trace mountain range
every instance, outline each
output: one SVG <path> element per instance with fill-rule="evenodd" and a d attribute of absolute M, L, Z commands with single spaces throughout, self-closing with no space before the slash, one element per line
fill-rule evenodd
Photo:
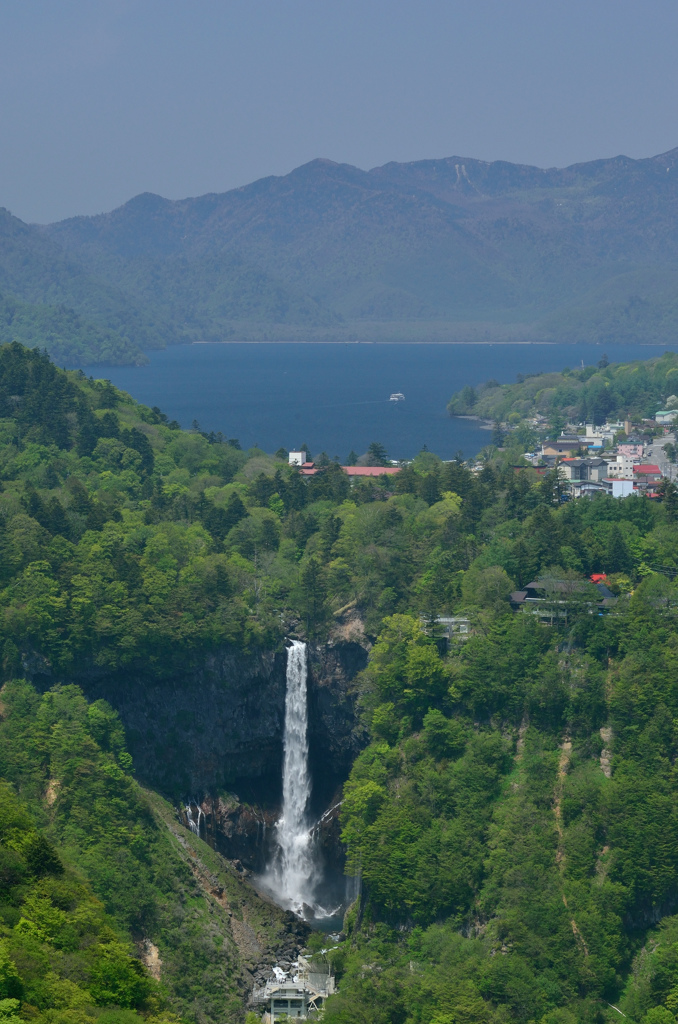
<path fill-rule="evenodd" d="M 621 156 L 553 170 L 459 157 L 382 166 L 368 171 L 318 158 L 282 177 L 268 177 L 229 192 L 173 201 L 145 192 L 109 213 L 41 226 L 27 224 L 0 210 L 0 309 L 21 310 L 24 342 L 44 345 L 66 363 L 143 361 L 145 351 L 184 341 L 404 341 L 525 340 L 670 342 L 678 331 L 678 148 L 659 156 L 637 160 Z M 12 333 L 12 319 L 0 312 L 0 338 Z M 67 344 L 68 322 L 77 322 L 77 343 Z M 26 307 L 37 303 L 42 313 L 32 319 Z"/>

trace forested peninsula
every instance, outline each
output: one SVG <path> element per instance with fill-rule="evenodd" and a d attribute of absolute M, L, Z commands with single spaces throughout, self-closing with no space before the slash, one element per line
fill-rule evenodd
<path fill-rule="evenodd" d="M 538 414 L 549 421 L 557 433 L 569 418 L 577 422 L 603 423 L 606 418 L 653 419 L 655 414 L 678 390 L 678 355 L 674 352 L 666 352 L 660 357 L 624 363 L 611 364 L 603 353 L 597 365 L 579 368 L 566 367 L 559 373 L 519 374 L 516 383 L 500 384 L 492 378 L 476 387 L 467 386 L 452 396 L 447 408 L 451 415 L 472 415 L 495 421 L 505 421 L 513 426 Z"/>
<path fill-rule="evenodd" d="M 282 452 L 242 451 L 236 440 L 187 430 L 103 381 L 60 370 L 41 352 L 13 344 L 0 347 L 0 610 L 3 683 L 0 708 L 0 1018 L 10 1024 L 156 1024 L 245 1022 L 255 963 L 291 943 L 295 922 L 255 892 L 240 869 L 180 823 L 180 782 L 157 791 L 136 771 L 134 752 L 145 738 L 122 725 L 121 688 L 129 675 L 173 699 L 180 678 L 212 656 L 259 660 L 294 634 L 324 656 L 350 641 L 367 662 L 350 682 L 356 755 L 342 779 L 340 825 L 347 871 L 360 876 L 361 890 L 335 943 L 303 928 L 294 940 L 333 965 L 340 989 L 323 1010 L 327 1024 L 530 1024 L 602 1024 L 624 1015 L 636 1024 L 675 1024 L 678 1014 L 678 693 L 675 668 L 678 618 L 678 511 L 673 494 L 559 501 L 556 474 L 515 469 L 492 448 L 475 468 L 424 451 L 396 474 L 352 480 L 325 455 L 315 458 L 319 472 L 304 480 Z M 511 594 L 540 579 L 559 583 L 539 614 L 513 610 Z M 592 614 L 589 577 L 603 573 L 613 599 Z M 168 760 L 188 723 L 174 718 L 154 757 Z M 466 624 L 444 637 L 441 619 Z M 215 799 L 236 800 L 224 779 Z"/>

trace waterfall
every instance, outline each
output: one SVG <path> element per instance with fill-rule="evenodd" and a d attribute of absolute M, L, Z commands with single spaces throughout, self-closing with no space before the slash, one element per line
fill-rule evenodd
<path fill-rule="evenodd" d="M 192 832 L 198 837 L 200 837 L 201 831 L 201 820 L 203 816 L 202 808 L 198 800 L 190 800 L 185 805 L 185 810 L 189 827 Z M 192 810 L 192 803 L 196 804 L 198 815 L 197 822 L 193 819 Z"/>
<path fill-rule="evenodd" d="M 283 798 L 282 813 L 275 827 L 276 850 L 259 882 L 264 890 L 282 906 L 306 918 L 319 922 L 335 919 L 347 904 L 348 882 L 342 878 L 340 884 L 331 883 L 323 866 L 324 862 L 317 842 L 322 822 L 340 805 L 335 805 L 313 825 L 308 815 L 311 792 L 311 781 L 308 762 L 307 653 L 305 642 L 293 641 L 287 651 L 283 776 Z M 329 899 L 329 906 L 320 905 L 319 898 L 324 902 Z"/>
<path fill-rule="evenodd" d="M 314 864 L 307 812 L 311 789 L 308 761 L 307 714 L 307 676 L 306 643 L 293 641 L 287 656 L 283 778 L 283 802 L 282 815 L 277 824 L 277 838 L 280 849 L 279 861 L 276 872 L 280 895 L 296 912 L 301 912 L 304 905 L 313 906 Z"/>

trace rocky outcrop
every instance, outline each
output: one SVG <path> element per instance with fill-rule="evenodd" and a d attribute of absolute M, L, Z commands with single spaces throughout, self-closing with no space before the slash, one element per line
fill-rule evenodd
<path fill-rule="evenodd" d="M 229 859 L 237 870 L 243 873 L 253 872 L 262 873 L 270 860 L 275 838 L 275 827 L 278 816 L 278 809 L 271 806 L 254 805 L 243 803 L 235 796 L 205 796 L 201 802 L 200 837 Z M 182 823 L 191 828 L 185 807 L 179 812 Z M 193 811 L 193 822 L 197 817 Z"/>
<path fill-rule="evenodd" d="M 367 732 L 359 721 L 356 708 L 357 696 L 354 679 L 367 665 L 367 650 L 358 642 L 345 642 L 332 645 L 311 647 L 308 660 L 309 736 L 309 760 L 313 786 L 312 800 L 314 813 L 318 816 L 338 798 L 337 793 L 345 780 L 357 755 L 368 742 Z"/>
<path fill-rule="evenodd" d="M 200 837 L 229 859 L 235 869 L 246 875 L 250 872 L 261 873 L 269 863 L 275 847 L 276 824 L 280 808 L 243 803 L 235 796 L 206 797 L 188 807 L 179 807 L 179 819 L 184 826 L 196 833 L 198 826 Z M 342 801 L 338 799 L 318 816 L 311 830 L 312 841 L 316 851 L 316 860 L 325 876 L 344 882 L 344 852 L 341 842 L 339 816 Z"/>

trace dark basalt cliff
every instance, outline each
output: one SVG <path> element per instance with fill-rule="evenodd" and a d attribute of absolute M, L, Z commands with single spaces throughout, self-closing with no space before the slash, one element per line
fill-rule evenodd
<path fill-rule="evenodd" d="M 226 650 L 208 656 L 201 662 L 156 677 L 139 672 L 77 679 L 90 699 L 105 698 L 118 711 L 125 726 L 138 779 L 176 799 L 213 797 L 225 791 L 238 794 L 241 800 L 273 808 L 280 802 L 286 675 L 286 655 L 283 649 L 249 654 Z M 353 760 L 367 739 L 356 718 L 352 680 L 367 664 L 367 652 L 359 643 L 345 642 L 309 648 L 309 742 L 314 812 L 322 813 L 347 775 Z"/>
<path fill-rule="evenodd" d="M 286 683 L 286 651 L 281 650 L 246 653 L 226 649 L 163 673 L 131 670 L 125 673 L 85 672 L 70 680 L 83 688 L 89 700 L 105 699 L 117 710 L 126 729 L 128 748 L 133 757 L 136 775 L 141 782 L 175 800 L 184 824 L 190 825 L 184 804 L 191 803 L 195 821 L 200 807 L 200 835 L 243 870 L 261 871 L 270 855 L 275 823 L 280 815 Z M 367 650 L 357 642 L 344 641 L 308 647 L 308 720 L 309 758 L 312 780 L 311 816 L 317 823 L 313 831 L 325 872 L 342 879 L 343 859 L 337 816 L 341 788 L 357 755 L 369 737 L 357 719 L 354 678 L 367 665 Z M 42 660 L 25 661 L 26 672 L 40 688 L 56 682 Z"/>

